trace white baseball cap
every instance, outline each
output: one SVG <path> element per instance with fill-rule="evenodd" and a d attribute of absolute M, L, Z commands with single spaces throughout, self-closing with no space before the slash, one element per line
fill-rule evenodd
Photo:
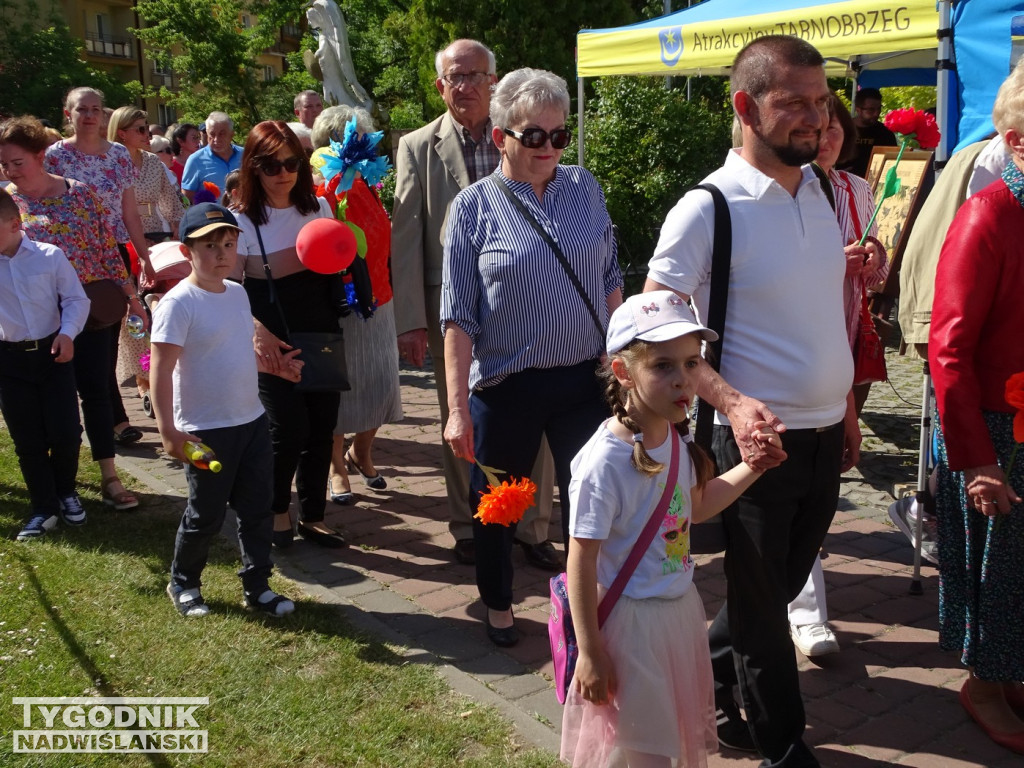
<path fill-rule="evenodd" d="M 672 291 L 663 290 L 639 294 L 629 297 L 612 313 L 607 332 L 607 353 L 612 354 L 624 348 L 636 339 L 653 342 L 666 341 L 697 332 L 704 341 L 715 341 L 719 338 L 716 332 L 698 323 L 685 301 Z"/>

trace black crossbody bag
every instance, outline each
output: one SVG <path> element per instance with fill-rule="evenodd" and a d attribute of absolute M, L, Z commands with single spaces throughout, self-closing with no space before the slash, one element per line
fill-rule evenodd
<path fill-rule="evenodd" d="M 343 336 L 340 330 L 336 333 L 332 332 L 290 332 L 281 304 L 277 299 L 276 287 L 267 258 L 259 226 L 255 227 L 265 274 L 267 279 L 270 303 L 275 305 L 285 331 L 287 344 L 302 351 L 299 358 L 304 364 L 301 371 L 301 380 L 295 384 L 295 390 L 303 392 L 338 392 L 350 390 Z"/>

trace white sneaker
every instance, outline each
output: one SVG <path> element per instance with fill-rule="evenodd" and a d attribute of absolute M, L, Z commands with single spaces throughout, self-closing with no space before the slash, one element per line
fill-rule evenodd
<path fill-rule="evenodd" d="M 815 657 L 835 653 L 840 650 L 838 642 L 832 630 L 824 622 L 804 625 L 791 625 L 791 636 L 796 647 L 807 657 Z"/>
<path fill-rule="evenodd" d="M 916 524 L 920 507 L 915 496 L 908 496 L 898 500 L 889 506 L 888 513 L 891 520 L 908 539 L 912 546 L 916 546 Z M 937 523 L 934 517 L 925 513 L 922 522 L 921 553 L 924 559 L 935 565 L 939 565 L 937 542 Z"/>

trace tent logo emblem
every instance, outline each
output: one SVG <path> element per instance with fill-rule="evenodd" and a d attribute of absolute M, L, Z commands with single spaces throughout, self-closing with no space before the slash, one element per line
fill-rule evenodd
<path fill-rule="evenodd" d="M 658 34 L 659 38 L 661 59 L 668 68 L 676 65 L 683 51 L 683 46 L 682 27 L 680 26 L 661 28 Z"/>

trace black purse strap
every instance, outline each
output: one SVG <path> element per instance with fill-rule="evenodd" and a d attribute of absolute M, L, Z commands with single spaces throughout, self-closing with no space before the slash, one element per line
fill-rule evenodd
<path fill-rule="evenodd" d="M 281 305 L 277 300 L 276 286 L 273 277 L 268 261 L 259 225 L 253 221 L 258 241 L 264 270 L 268 283 L 268 290 L 271 304 L 275 305 L 284 328 L 286 336 L 290 344 L 290 339 L 291 333 Z"/>
<path fill-rule="evenodd" d="M 602 341 L 602 350 L 604 346 L 605 331 L 598 314 L 591 300 L 575 272 L 555 240 L 541 225 L 521 200 L 510 189 L 498 172 L 494 172 L 489 178 L 503 193 L 550 247 L 575 288 L 584 302 Z"/>
<path fill-rule="evenodd" d="M 711 354 L 706 356 L 708 362 L 716 372 L 719 371 L 724 337 L 724 329 L 728 299 L 729 277 L 731 265 L 732 237 L 731 216 L 726 199 L 718 187 L 709 183 L 702 183 L 693 188 L 708 191 L 713 200 L 715 215 L 712 255 L 712 265 L 707 326 L 718 334 L 717 341 L 708 343 Z M 704 402 L 698 410 L 694 436 L 695 443 L 710 451 L 714 409 Z"/>

